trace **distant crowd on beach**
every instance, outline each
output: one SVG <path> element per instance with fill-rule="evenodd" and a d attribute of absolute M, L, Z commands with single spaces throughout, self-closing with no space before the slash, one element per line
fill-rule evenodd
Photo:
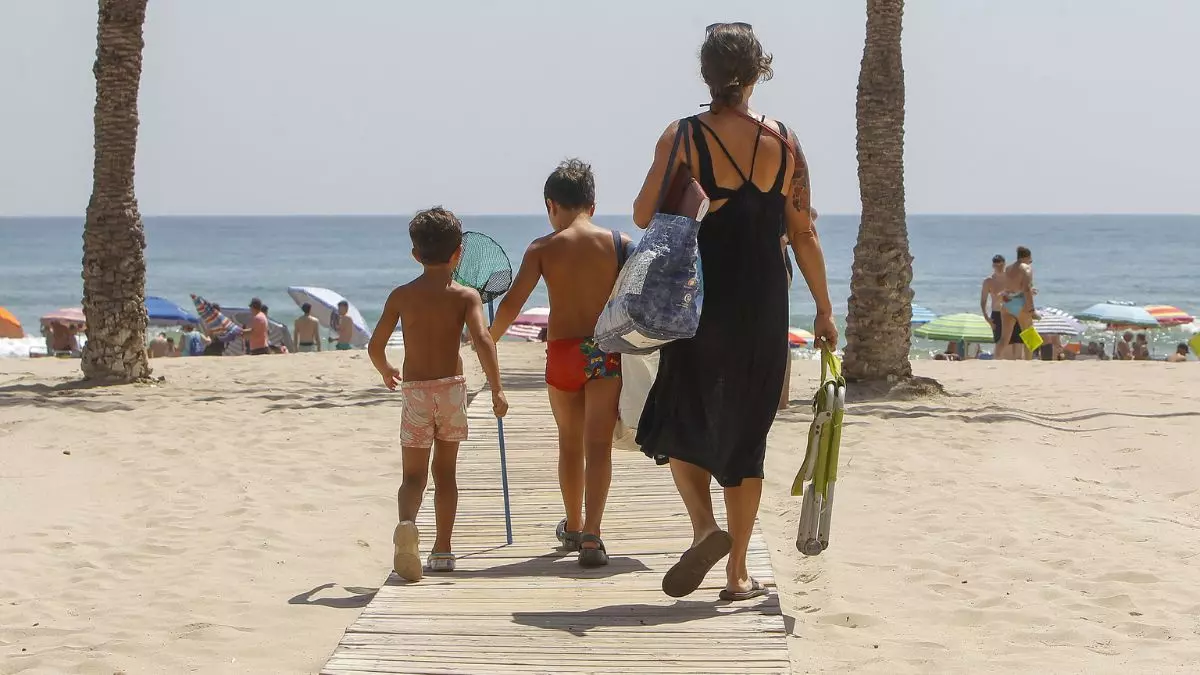
<path fill-rule="evenodd" d="M 980 311 L 992 330 L 995 348 L 992 354 L 983 353 L 978 345 L 968 350 L 964 342 L 949 341 L 944 352 L 934 356 L 936 360 L 959 360 L 971 358 L 1006 360 L 1031 360 L 1035 357 L 1047 361 L 1090 359 L 1104 360 L 1145 361 L 1153 360 L 1147 332 L 1126 330 L 1113 346 L 1111 356 L 1101 341 L 1071 342 L 1063 335 L 1053 334 L 1036 337 L 1041 343 L 1034 351 L 1028 347 L 1023 332 L 1033 329 L 1035 322 L 1043 318 L 1034 305 L 1038 290 L 1034 286 L 1031 250 L 1023 245 L 1016 248 L 1017 260 L 1009 265 L 1004 256 L 998 253 L 992 257 L 992 274 L 983 280 L 980 293 Z M 1179 343 L 1165 362 L 1186 362 L 1191 349 L 1187 343 Z"/>

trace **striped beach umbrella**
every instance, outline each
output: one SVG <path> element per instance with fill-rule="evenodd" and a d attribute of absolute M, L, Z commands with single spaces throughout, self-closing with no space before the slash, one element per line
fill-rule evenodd
<path fill-rule="evenodd" d="M 960 313 L 941 316 L 914 329 L 914 334 L 925 339 L 940 341 L 974 343 L 993 343 L 994 337 L 991 326 L 981 315 L 974 313 Z"/>
<path fill-rule="evenodd" d="M 1144 308 L 1148 312 L 1158 321 L 1159 325 L 1166 326 L 1173 326 L 1193 323 L 1195 318 L 1177 307 L 1166 305 L 1149 305 Z"/>
<path fill-rule="evenodd" d="M 1059 309 L 1051 307 L 1045 307 L 1038 310 L 1042 318 L 1033 322 L 1033 326 L 1038 333 L 1044 335 L 1078 336 L 1085 332 L 1085 327 L 1083 323 L 1068 313 Z"/>
<path fill-rule="evenodd" d="M 227 343 L 232 341 L 242 333 L 242 328 L 224 315 L 211 303 L 199 296 L 191 294 L 192 301 L 207 332 L 218 336 L 221 341 Z"/>
<path fill-rule="evenodd" d="M 937 314 L 924 307 L 916 305 L 912 305 L 912 314 L 911 323 L 914 325 L 919 325 L 929 323 L 937 318 Z"/>
<path fill-rule="evenodd" d="M 810 332 L 803 329 L 793 327 L 788 330 L 789 347 L 799 347 L 812 346 L 814 339 L 814 335 Z"/>

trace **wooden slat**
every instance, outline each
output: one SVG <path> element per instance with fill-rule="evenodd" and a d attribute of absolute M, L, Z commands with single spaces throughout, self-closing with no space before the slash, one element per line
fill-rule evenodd
<path fill-rule="evenodd" d="M 322 672 L 331 675 L 402 673 L 457 675 L 472 673 L 787 673 L 789 668 L 785 631 L 776 595 L 745 603 L 722 603 L 716 598 L 724 583 L 723 564 L 712 571 L 696 593 L 678 601 L 661 593 L 662 576 L 692 540 L 686 513 L 666 467 L 658 467 L 640 453 L 614 450 L 612 487 L 605 517 L 604 536 L 612 561 L 608 567 L 589 571 L 578 566 L 575 555 L 557 552 L 554 529 L 563 514 L 557 479 L 557 434 L 544 391 L 511 391 L 511 413 L 504 421 L 515 544 L 506 546 L 496 427 L 487 397 L 476 397 L 470 408 L 471 437 L 459 451 L 460 500 L 453 538 L 459 566 L 453 574 L 429 574 L 419 583 L 407 583 L 393 573 L 345 634 Z M 774 586 L 769 554 L 761 533 L 755 531 L 748 560 L 751 573 L 769 587 Z M 419 523 L 426 545 L 433 539 L 432 499 L 427 499 Z M 713 499 L 720 520 L 725 516 L 718 487 Z"/>

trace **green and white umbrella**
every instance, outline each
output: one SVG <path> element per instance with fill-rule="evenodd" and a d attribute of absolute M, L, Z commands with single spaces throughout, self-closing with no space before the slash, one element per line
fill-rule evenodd
<path fill-rule="evenodd" d="M 916 336 L 931 340 L 953 342 L 976 343 L 994 343 L 994 335 L 990 325 L 980 314 L 966 313 L 940 316 L 930 322 L 915 328 L 913 332 Z"/>

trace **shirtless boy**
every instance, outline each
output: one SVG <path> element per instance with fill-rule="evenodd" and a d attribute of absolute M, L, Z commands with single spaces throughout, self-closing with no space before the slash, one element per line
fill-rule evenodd
<path fill-rule="evenodd" d="M 1009 346 L 1015 343 L 1014 334 L 1019 342 L 1019 333 L 1030 326 L 1037 317 L 1034 301 L 1035 293 L 1033 289 L 1032 254 L 1028 248 L 1021 246 L 1017 248 L 1017 260 L 1006 268 L 1003 281 L 1000 342 L 997 343 L 996 353 L 1003 359 Z"/>
<path fill-rule="evenodd" d="M 457 509 L 456 459 L 460 442 L 467 439 L 466 390 L 459 350 L 464 325 L 468 328 L 481 364 L 489 382 L 494 413 L 502 418 L 509 408 L 501 386 L 495 345 L 489 335 L 479 293 L 453 281 L 453 272 L 461 256 L 462 226 L 452 212 L 438 207 L 417 213 L 409 225 L 414 257 L 424 268 L 419 277 L 390 293 L 368 347 L 369 357 L 390 390 L 399 384 L 405 397 L 401 425 L 403 480 L 397 496 L 400 521 L 394 531 L 394 570 L 403 578 L 414 582 L 422 578 L 418 530 L 415 523 L 430 471 L 430 451 L 433 447 L 432 473 L 434 482 L 435 540 L 427 564 L 428 571 L 447 572 L 456 568 L 450 542 Z M 386 346 L 399 321 L 405 344 L 403 372 L 387 361 Z"/>
<path fill-rule="evenodd" d="M 580 551 L 579 564 L 589 568 L 608 564 L 608 556 L 601 535 L 601 523 L 611 481 L 612 436 L 618 413 L 621 365 L 620 355 L 602 352 L 591 335 L 615 283 L 618 270 L 618 241 L 623 253 L 629 239 L 592 223 L 595 206 L 594 178 L 590 166 L 575 158 L 562 163 L 545 182 L 544 197 L 553 233 L 535 240 L 526 251 L 514 283 L 498 308 L 491 330 L 493 341 L 500 338 L 518 315 L 540 278 L 546 281 L 550 307 L 547 334 L 546 382 L 559 436 L 559 481 L 566 514 L 556 533 L 566 550 Z"/>
<path fill-rule="evenodd" d="M 312 307 L 310 303 L 305 303 L 300 306 L 304 314 L 294 322 L 294 335 L 298 352 L 321 352 L 320 333 L 320 321 L 311 315 Z"/>
<path fill-rule="evenodd" d="M 354 330 L 354 323 L 348 318 L 349 304 L 347 301 L 343 300 L 338 303 L 337 314 L 338 318 L 336 330 L 337 335 L 335 348 L 339 351 L 346 350 L 351 350 L 353 347 L 352 343 Z"/>

